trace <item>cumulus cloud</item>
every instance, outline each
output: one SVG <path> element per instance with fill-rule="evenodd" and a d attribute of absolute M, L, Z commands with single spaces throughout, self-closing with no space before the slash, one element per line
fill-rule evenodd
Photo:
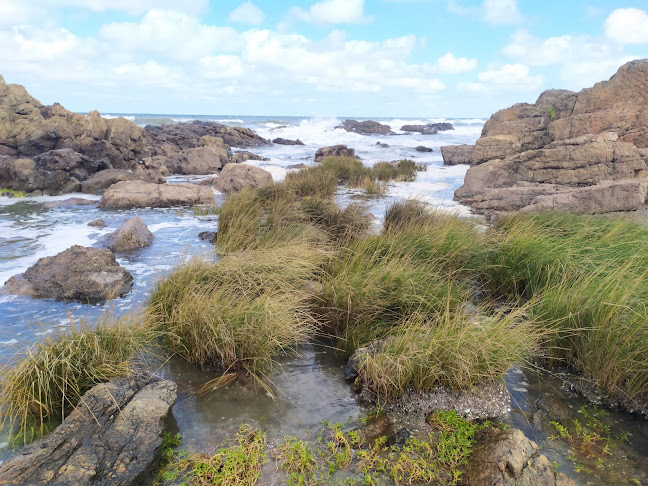
<path fill-rule="evenodd" d="M 263 22 L 265 17 L 264 14 L 260 8 L 251 2 L 247 2 L 242 4 L 230 13 L 229 18 L 229 22 L 234 22 L 251 25 L 259 25 Z"/>
<path fill-rule="evenodd" d="M 484 0 L 483 7 L 485 21 L 492 24 L 514 24 L 522 21 L 523 17 L 518 8 L 517 0 Z"/>
<path fill-rule="evenodd" d="M 635 8 L 623 8 L 614 10 L 608 17 L 605 22 L 605 36 L 612 41 L 619 44 L 643 44 L 648 43 L 648 12 Z"/>
<path fill-rule="evenodd" d="M 313 23 L 326 24 L 350 24 L 367 22 L 372 19 L 365 16 L 364 9 L 364 0 L 326 0 L 314 4 L 307 10 L 297 7 L 292 10 L 294 16 L 301 20 Z"/>
<path fill-rule="evenodd" d="M 98 12 L 102 12 L 110 10 L 119 11 L 123 11 L 134 15 L 138 15 L 155 8 L 160 9 L 170 9 L 193 13 L 197 13 L 206 11 L 210 0 L 183 0 L 181 3 L 176 0 L 37 0 L 52 6 L 75 7 L 83 8 Z"/>
<path fill-rule="evenodd" d="M 442 73 L 455 74 L 468 72 L 474 70 L 477 66 L 477 59 L 473 58 L 469 59 L 465 57 L 460 57 L 458 58 L 453 54 L 449 52 L 437 59 L 436 64 L 437 70 Z"/>
<path fill-rule="evenodd" d="M 478 82 L 468 82 L 460 83 L 460 89 L 480 93 L 491 93 L 510 91 L 530 92 L 539 90 L 542 85 L 544 80 L 541 75 L 533 75 L 529 66 L 522 64 L 506 64 L 504 65 L 495 65 L 491 66 L 486 70 L 478 73 L 477 78 Z"/>

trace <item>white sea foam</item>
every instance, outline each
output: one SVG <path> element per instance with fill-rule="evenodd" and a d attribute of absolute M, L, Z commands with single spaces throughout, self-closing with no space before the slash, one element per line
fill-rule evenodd
<path fill-rule="evenodd" d="M 212 121 L 214 121 L 218 123 L 230 123 L 243 124 L 244 122 L 244 120 L 240 119 L 216 119 Z"/>

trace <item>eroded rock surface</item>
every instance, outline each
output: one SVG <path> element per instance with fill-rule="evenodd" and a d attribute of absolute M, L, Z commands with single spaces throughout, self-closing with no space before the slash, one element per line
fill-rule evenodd
<path fill-rule="evenodd" d="M 554 472 L 548 459 L 541 454 L 536 444 L 530 440 L 518 429 L 501 430 L 493 428 L 488 428 L 477 434 L 477 442 L 469 459 L 465 473 L 462 477 L 462 484 L 474 486 L 490 486 L 494 485 L 511 486 L 575 486 L 574 482 L 563 474 Z"/>
<path fill-rule="evenodd" d="M 261 187 L 273 183 L 272 175 L 267 171 L 258 167 L 245 164 L 230 163 L 225 166 L 214 183 L 214 187 L 221 192 L 236 192 L 240 190 L 244 187 Z"/>
<path fill-rule="evenodd" d="M 39 259 L 37 263 L 23 273 L 10 278 L 2 289 L 2 293 L 29 295 L 36 297 L 96 302 L 123 296 L 130 292 L 133 280 L 131 274 L 117 263 L 112 252 L 106 249 L 89 248 L 76 245 L 52 257 L 46 257 Z"/>
<path fill-rule="evenodd" d="M 464 185 L 455 192 L 456 199 L 480 212 L 491 213 L 510 211 L 557 209 L 583 213 L 600 213 L 641 209 L 646 203 L 646 180 L 648 173 L 648 60 L 628 62 L 609 80 L 577 93 L 563 90 L 549 90 L 541 94 L 535 104 L 518 104 L 494 114 L 487 122 L 473 150 L 473 166 L 467 172 Z"/>
<path fill-rule="evenodd" d="M 108 235 L 107 238 L 110 243 L 109 247 L 112 251 L 119 252 L 129 251 L 150 246 L 154 240 L 154 236 L 140 217 L 135 217 L 125 222 L 114 232 Z"/>
<path fill-rule="evenodd" d="M 463 164 L 468 165 L 472 165 L 473 161 L 473 157 L 474 145 L 465 145 L 445 146 L 441 146 L 441 152 L 443 159 L 445 165 L 459 165 Z"/>
<path fill-rule="evenodd" d="M 288 145 L 298 145 L 302 146 L 305 145 L 302 141 L 298 139 L 296 140 L 291 140 L 279 137 L 272 140 L 273 144 Z"/>
<path fill-rule="evenodd" d="M 176 384 L 170 381 L 148 382 L 142 377 L 118 378 L 109 383 L 97 385 L 85 394 L 76 408 L 51 434 L 34 442 L 0 465 L 0 483 L 6 485 L 36 485 L 55 484 L 60 486 L 121 485 L 137 484 L 151 473 L 159 461 L 164 427 L 163 421 L 176 399 Z"/>
<path fill-rule="evenodd" d="M 99 195 L 104 193 L 106 189 L 118 182 L 125 181 L 140 180 L 160 184 L 166 182 L 165 177 L 158 171 L 139 168 L 135 168 L 134 170 L 112 169 L 105 170 L 98 172 L 82 183 L 81 192 L 89 194 L 95 194 Z"/>
<path fill-rule="evenodd" d="M 349 120 L 345 120 L 342 124 L 336 127 L 346 130 L 348 132 L 356 133 L 366 135 L 389 135 L 393 134 L 391 127 L 372 120 L 365 121 Z"/>
<path fill-rule="evenodd" d="M 108 209 L 122 209 L 152 207 L 156 208 L 161 207 L 190 206 L 204 204 L 214 204 L 214 194 L 211 188 L 193 184 L 157 184 L 138 181 L 121 181 L 107 188 L 97 207 Z"/>

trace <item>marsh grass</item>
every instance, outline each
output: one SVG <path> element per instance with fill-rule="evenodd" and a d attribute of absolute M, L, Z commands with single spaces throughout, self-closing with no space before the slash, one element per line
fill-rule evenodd
<path fill-rule="evenodd" d="M 329 199 L 312 198 L 303 198 L 300 203 L 300 209 L 307 217 L 310 223 L 323 230 L 329 235 L 330 240 L 339 243 L 347 243 L 366 235 L 369 227 L 369 220 L 367 215 L 365 206 L 355 203 L 350 204 L 343 209 Z"/>
<path fill-rule="evenodd" d="M 140 352 L 156 343 L 160 333 L 149 327 L 139 315 L 116 316 L 110 311 L 105 311 L 96 323 L 92 324 L 83 319 L 73 319 L 69 330 L 59 334 L 47 335 L 40 341 L 19 352 L 0 369 L 0 423 L 27 441 L 43 434 L 47 429 L 48 421 L 62 421 L 70 410 L 75 407 L 83 394 L 95 385 L 119 376 L 127 375 L 137 368 L 137 357 Z"/>
<path fill-rule="evenodd" d="M 417 391 L 430 392 L 440 385 L 456 389 L 468 389 L 474 385 L 500 378 L 515 364 L 525 362 L 531 357 L 537 355 L 544 337 L 533 324 L 526 319 L 526 309 L 509 312 L 475 314 L 452 310 L 448 307 L 445 313 L 433 319 L 414 314 L 403 321 L 372 355 L 367 355 L 360 366 L 359 379 L 379 400 L 392 401 L 403 395 L 409 387 Z"/>
<path fill-rule="evenodd" d="M 316 166 L 304 168 L 297 171 L 287 173 L 285 180 L 285 184 L 295 192 L 299 197 L 329 197 L 333 196 L 338 184 L 338 178 L 336 174 L 323 166 Z"/>

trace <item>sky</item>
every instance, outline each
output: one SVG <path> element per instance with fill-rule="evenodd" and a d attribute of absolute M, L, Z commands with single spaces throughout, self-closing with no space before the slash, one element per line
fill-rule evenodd
<path fill-rule="evenodd" d="M 517 102 L 534 102 L 543 90 L 554 88 L 578 90 L 610 77 L 626 61 L 648 57 L 648 0 L 255 0 L 0 0 L 0 73 L 8 83 L 22 84 L 42 103 L 60 102 L 68 109 L 81 112 L 97 109 L 105 113 L 147 113 L 213 115 L 404 117 L 485 117 Z"/>

